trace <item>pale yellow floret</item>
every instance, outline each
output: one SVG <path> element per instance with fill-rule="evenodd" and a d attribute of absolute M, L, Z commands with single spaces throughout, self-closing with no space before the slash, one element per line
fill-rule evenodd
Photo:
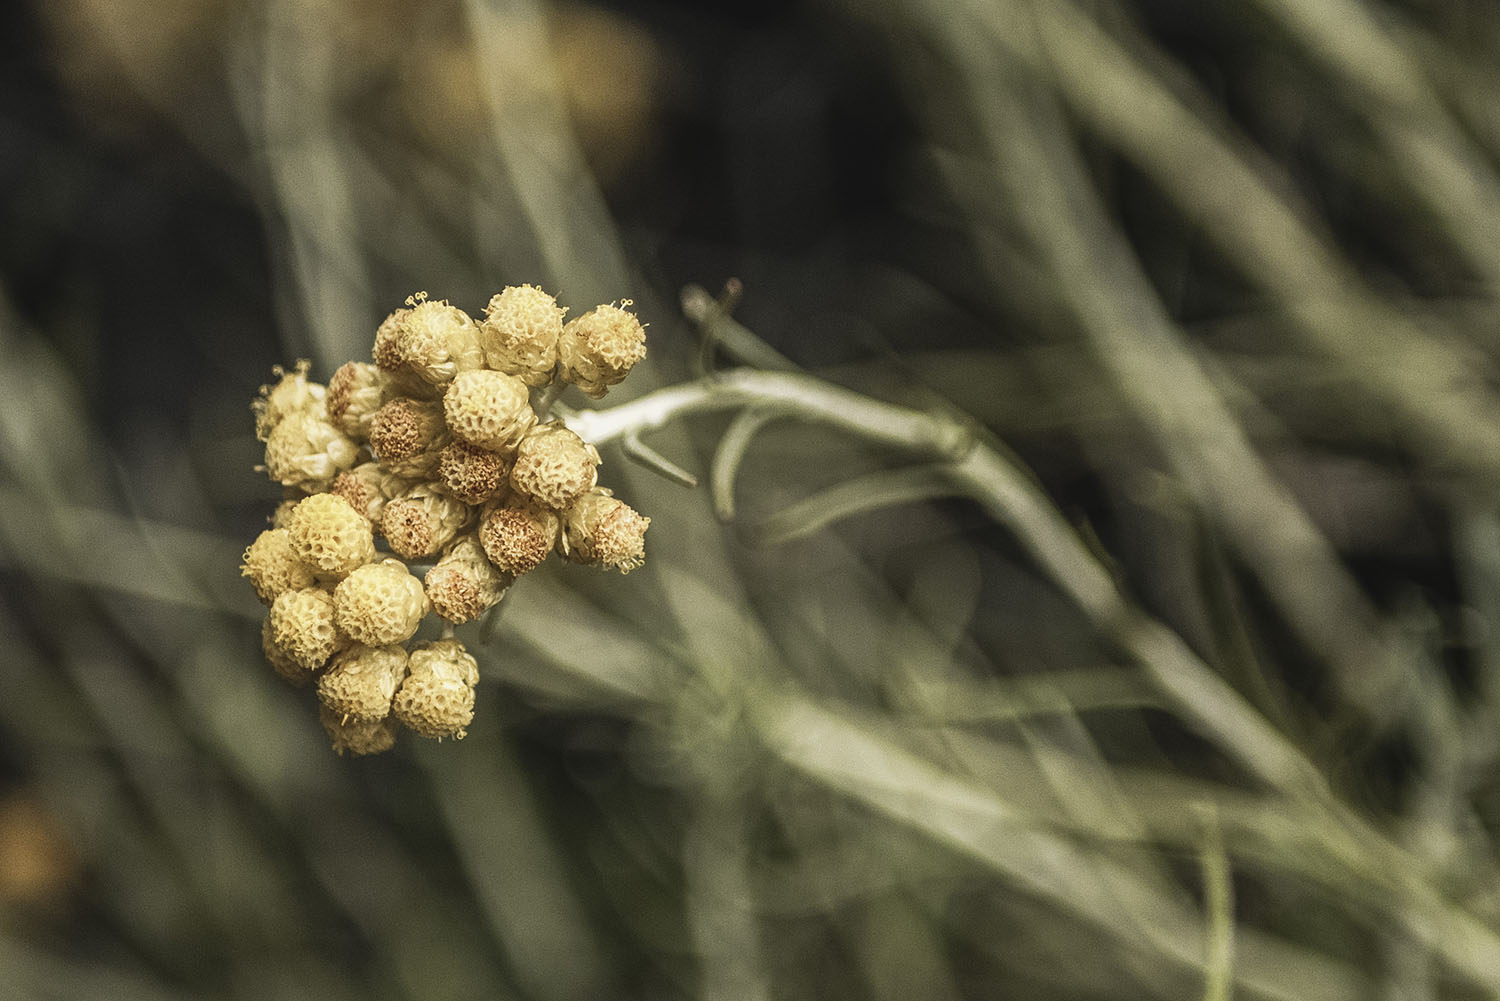
<path fill-rule="evenodd" d="M 320 721 L 330 739 L 332 748 L 339 755 L 361 756 L 385 752 L 395 745 L 398 724 L 394 717 L 371 722 L 360 722 L 351 718 L 346 721 L 341 715 L 324 706 L 320 706 Z"/>
<path fill-rule="evenodd" d="M 411 670 L 394 699 L 393 712 L 396 718 L 414 732 L 430 739 L 462 738 L 473 717 L 478 671 L 474 660 L 457 641 L 447 640 L 434 643 L 412 652 L 410 660 Z"/>
<path fill-rule="evenodd" d="M 356 644 L 334 656 L 318 683 L 318 696 L 323 705 L 339 715 L 342 721 L 376 722 L 390 715 L 392 700 L 407 671 L 407 652 L 398 644 L 374 647 Z"/>
<path fill-rule="evenodd" d="M 427 610 L 427 601 L 420 581 L 410 573 L 405 564 L 394 558 L 360 567 L 338 584 L 333 595 L 335 618 L 339 628 L 354 641 L 370 646 L 382 646 L 404 642 L 414 634 Z"/>
<path fill-rule="evenodd" d="M 330 379 L 327 395 L 326 408 L 329 419 L 340 431 L 356 442 L 367 441 L 373 416 L 382 404 L 386 382 L 377 366 L 367 362 L 350 361 L 339 368 Z"/>
<path fill-rule="evenodd" d="M 529 403 L 529 390 L 520 379 L 504 373 L 485 369 L 459 373 L 443 396 L 443 410 L 448 429 L 457 437 L 477 446 L 499 452 L 510 451 L 537 421 Z"/>
<path fill-rule="evenodd" d="M 460 372 L 484 367 L 484 354 L 479 345 L 477 328 L 471 318 L 462 310 L 445 302 L 427 300 L 419 303 L 407 315 L 396 343 L 396 350 L 407 367 L 430 385 L 440 387 L 446 385 Z"/>
<path fill-rule="evenodd" d="M 316 582 L 313 570 L 297 556 L 288 533 L 284 528 L 273 528 L 262 532 L 243 554 L 242 576 L 248 577 L 259 599 L 269 606 L 281 592 L 314 586 Z"/>
<path fill-rule="evenodd" d="M 610 490 L 595 487 L 574 503 L 563 519 L 562 547 L 565 556 L 574 562 L 614 569 L 626 573 L 644 564 L 644 534 L 650 524 L 650 519 L 640 514 L 628 505 L 612 496 Z"/>
<path fill-rule="evenodd" d="M 269 613 L 262 623 L 262 648 L 264 655 L 276 674 L 293 685 L 300 687 L 306 684 L 314 675 L 314 671 L 304 667 L 295 659 L 276 644 L 274 637 L 274 628 Z"/>
<path fill-rule="evenodd" d="M 558 343 L 562 379 L 576 385 L 588 396 L 598 398 L 604 396 L 609 386 L 619 383 L 646 354 L 645 333 L 643 326 L 631 312 L 616 305 L 602 305 L 568 323 L 564 328 Z"/>
<path fill-rule="evenodd" d="M 359 446 L 330 423 L 321 402 L 316 409 L 299 411 L 288 415 L 273 427 L 265 442 L 265 468 L 270 478 L 286 486 L 315 491 L 325 489 L 338 473 L 352 467 L 358 459 Z"/>
<path fill-rule="evenodd" d="M 306 588 L 301 590 L 283 592 L 272 604 L 269 616 L 271 640 L 278 649 L 306 671 L 315 671 L 321 668 L 340 645 L 341 638 L 335 621 L 333 597 L 320 588 Z"/>
<path fill-rule="evenodd" d="M 474 619 L 500 601 L 513 578 L 500 572 L 487 558 L 475 536 L 467 536 L 458 540 L 424 577 L 425 589 L 433 608 L 439 616 L 457 625 Z"/>
<path fill-rule="evenodd" d="M 286 528 L 292 548 L 298 558 L 320 573 L 332 577 L 341 577 L 372 560 L 375 554 L 371 522 L 342 496 L 332 493 L 313 494 L 299 502 L 286 518 Z"/>
<path fill-rule="evenodd" d="M 550 383 L 558 360 L 558 341 L 563 329 L 562 319 L 565 310 L 557 305 L 553 296 L 531 285 L 508 287 L 492 298 L 486 308 L 486 317 L 479 327 L 479 340 L 490 368 L 519 378 L 529 386 L 540 387 Z"/>
<path fill-rule="evenodd" d="M 554 424 L 534 428 L 518 445 L 510 480 L 511 488 L 542 506 L 558 511 L 565 510 L 581 495 L 596 485 L 599 457 L 596 450 L 567 428 Z"/>
<path fill-rule="evenodd" d="M 261 387 L 261 396 L 251 404 L 256 417 L 256 430 L 258 439 L 265 442 L 274 428 L 289 415 L 311 409 L 319 409 L 324 405 L 325 387 L 306 378 L 312 363 L 305 359 L 299 360 L 290 373 L 277 366 L 272 371 L 279 378 L 276 384 Z"/>
<path fill-rule="evenodd" d="M 544 561 L 553 548 L 558 536 L 560 522 L 556 513 L 519 504 L 505 504 L 487 508 L 481 518 L 478 536 L 486 556 L 500 571 L 517 576 L 529 572 Z"/>

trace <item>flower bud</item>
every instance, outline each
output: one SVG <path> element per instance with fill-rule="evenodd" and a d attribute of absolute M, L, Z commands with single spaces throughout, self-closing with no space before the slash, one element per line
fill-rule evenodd
<path fill-rule="evenodd" d="M 316 410 L 324 405 L 326 388 L 307 379 L 311 364 L 307 359 L 298 361 L 290 373 L 278 366 L 273 368 L 273 374 L 279 378 L 274 386 L 261 386 L 261 397 L 251 404 L 255 414 L 257 438 L 263 442 L 268 440 L 272 429 L 289 415 L 311 409 Z"/>
<path fill-rule="evenodd" d="M 563 520 L 563 552 L 571 561 L 618 570 L 625 573 L 644 564 L 644 534 L 650 523 L 649 519 L 614 497 L 608 489 L 595 488 L 582 496 L 569 510 Z"/>
<path fill-rule="evenodd" d="M 313 570 L 297 556 L 287 529 L 273 528 L 262 532 L 243 554 L 242 576 L 248 577 L 260 600 L 269 606 L 281 592 L 311 587 L 316 584 Z"/>
<path fill-rule="evenodd" d="M 410 659 L 410 672 L 395 697 L 393 707 L 395 717 L 417 734 L 433 739 L 453 738 L 461 739 L 472 719 L 478 675 L 476 662 L 455 639 L 435 642 L 412 652 Z"/>
<path fill-rule="evenodd" d="M 356 642 L 369 646 L 381 646 L 403 643 L 414 634 L 427 610 L 427 601 L 421 583 L 400 560 L 388 559 L 360 567 L 338 584 L 333 595 L 335 618 L 339 629 Z"/>
<path fill-rule="evenodd" d="M 396 348 L 405 365 L 431 386 L 443 387 L 462 371 L 483 368 L 484 354 L 479 345 L 476 325 L 464 311 L 446 302 L 423 300 L 410 310 L 397 341 Z"/>
<path fill-rule="evenodd" d="M 329 419 L 340 431 L 356 442 L 367 441 L 373 416 L 383 403 L 385 382 L 376 366 L 366 362 L 349 361 L 339 368 L 330 380 L 327 393 L 326 408 Z"/>
<path fill-rule="evenodd" d="M 589 397 L 598 398 L 604 396 L 609 386 L 619 383 L 646 354 L 645 333 L 640 321 L 628 310 L 612 305 L 602 305 L 568 323 L 563 329 L 558 345 L 559 357 L 562 366 L 561 377 L 566 381 L 575 384 Z"/>
<path fill-rule="evenodd" d="M 439 457 L 438 478 L 446 490 L 454 497 L 468 504 L 479 505 L 492 497 L 507 480 L 511 464 L 510 460 L 499 453 L 473 445 L 456 437 L 442 449 Z"/>
<path fill-rule="evenodd" d="M 443 410 L 449 430 L 457 437 L 477 446 L 499 452 L 511 451 L 537 420 L 529 404 L 529 390 L 519 378 L 496 371 L 482 369 L 460 373 L 448 388 L 443 399 Z"/>
<path fill-rule="evenodd" d="M 405 361 L 400 344 L 409 317 L 412 311 L 410 308 L 398 308 L 386 317 L 378 327 L 372 349 L 372 356 L 376 365 L 384 372 L 393 372 L 402 367 Z"/>
<path fill-rule="evenodd" d="M 440 450 L 447 441 L 441 405 L 435 401 L 421 401 L 406 397 L 397 397 L 382 405 L 372 420 L 369 441 L 379 463 L 387 472 L 414 478 L 429 478 L 436 469 Z"/>
<path fill-rule="evenodd" d="M 313 494 L 299 502 L 286 518 L 286 529 L 292 549 L 298 558 L 318 572 L 333 577 L 342 577 L 375 558 L 371 523 L 343 497 L 332 493 Z"/>
<path fill-rule="evenodd" d="M 314 671 L 305 668 L 295 659 L 276 644 L 274 637 L 274 629 L 269 613 L 262 623 L 262 650 L 267 660 L 277 675 L 297 687 L 305 685 L 314 675 Z"/>
<path fill-rule="evenodd" d="M 516 576 L 526 573 L 542 563 L 551 551 L 558 536 L 559 518 L 554 512 L 512 502 L 487 508 L 481 518 L 478 536 L 487 558 L 501 571 Z"/>
<path fill-rule="evenodd" d="M 490 368 L 520 378 L 527 386 L 538 387 L 551 383 L 558 356 L 558 340 L 563 328 L 562 319 L 565 310 L 557 306 L 554 297 L 531 285 L 509 286 L 492 298 L 486 308 L 486 318 L 479 327 L 479 340 Z"/>
<path fill-rule="evenodd" d="M 266 440 L 265 469 L 272 480 L 287 486 L 313 491 L 324 490 L 339 472 L 351 468 L 358 457 L 358 446 L 329 422 L 321 402 L 316 408 L 289 414 L 272 428 Z"/>
<path fill-rule="evenodd" d="M 583 442 L 575 433 L 560 425 L 554 424 L 535 428 L 519 443 L 510 478 L 512 488 L 543 506 L 558 511 L 566 509 L 582 494 L 596 485 L 599 456 L 593 446 Z"/>
<path fill-rule="evenodd" d="M 459 625 L 476 618 L 501 600 L 512 579 L 495 568 L 487 558 L 475 537 L 467 536 L 456 542 L 425 576 L 425 591 L 438 616 Z"/>
<path fill-rule="evenodd" d="M 342 722 L 376 722 L 390 715 L 392 700 L 407 671 L 407 652 L 396 644 L 378 647 L 355 644 L 335 656 L 318 682 L 318 696 L 323 705 L 337 714 Z"/>
<path fill-rule="evenodd" d="M 382 531 L 393 551 L 408 559 L 421 559 L 434 555 L 466 528 L 473 518 L 474 510 L 461 501 L 440 492 L 431 484 L 418 486 L 387 503 L 382 514 Z"/>
<path fill-rule="evenodd" d="M 320 721 L 331 741 L 332 749 L 341 756 L 347 752 L 353 756 L 360 756 L 384 752 L 394 746 L 398 722 L 392 717 L 372 722 L 360 722 L 351 718 L 347 720 L 326 706 L 320 706 Z"/>
<path fill-rule="evenodd" d="M 306 588 L 284 592 L 273 601 L 269 615 L 270 635 L 275 647 L 303 669 L 309 672 L 319 670 L 338 647 L 341 639 L 335 622 L 334 599 L 321 588 Z"/>

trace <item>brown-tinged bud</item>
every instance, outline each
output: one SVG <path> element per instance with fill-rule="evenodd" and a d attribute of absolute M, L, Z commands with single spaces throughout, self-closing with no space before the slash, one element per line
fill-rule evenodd
<path fill-rule="evenodd" d="M 428 478 L 436 471 L 439 452 L 447 440 L 443 419 L 442 405 L 435 401 L 421 401 L 406 397 L 397 397 L 386 402 L 376 413 L 371 424 L 369 442 L 381 467 L 388 472 L 412 478 Z"/>
<path fill-rule="evenodd" d="M 356 442 L 362 442 L 368 439 L 371 422 L 383 402 L 386 381 L 376 366 L 366 362 L 350 361 L 341 366 L 330 379 L 327 393 L 326 408 L 330 421 L 343 433 Z"/>
<path fill-rule="evenodd" d="M 313 587 L 316 583 L 313 570 L 297 556 L 289 534 L 285 528 L 273 528 L 262 532 L 243 554 L 242 576 L 248 577 L 260 600 L 269 606 L 284 591 Z"/>
<path fill-rule="evenodd" d="M 395 717 L 417 734 L 431 739 L 462 738 L 472 720 L 478 675 L 476 663 L 457 640 L 441 640 L 413 651 L 410 657 L 410 672 L 395 697 L 393 707 Z"/>
<path fill-rule="evenodd" d="M 651 520 L 640 514 L 627 504 L 613 497 L 610 490 L 597 487 L 580 497 L 563 517 L 562 547 L 564 555 L 573 562 L 613 569 L 626 573 L 644 564 L 644 534 Z"/>
<path fill-rule="evenodd" d="M 510 459 L 500 453 L 471 444 L 456 437 L 440 451 L 438 477 L 448 493 L 467 504 L 478 505 L 492 497 L 507 481 L 511 465 Z"/>
<path fill-rule="evenodd" d="M 403 643 L 415 633 L 428 608 L 421 582 L 411 574 L 405 564 L 394 558 L 360 567 L 338 584 L 333 593 L 335 616 L 339 629 L 356 642 L 369 646 L 382 646 Z"/>
<path fill-rule="evenodd" d="M 332 577 L 342 577 L 375 558 L 371 523 L 343 497 L 332 493 L 313 494 L 299 502 L 286 518 L 286 529 L 293 551 L 300 560 L 321 574 Z"/>
<path fill-rule="evenodd" d="M 318 696 L 323 705 L 339 715 L 341 722 L 376 722 L 390 715 L 392 700 L 407 671 L 407 652 L 398 644 L 376 647 L 355 644 L 335 655 L 318 683 Z"/>
<path fill-rule="evenodd" d="M 431 386 L 444 387 L 460 372 L 484 367 L 484 354 L 479 345 L 477 329 L 471 318 L 462 310 L 443 301 L 424 300 L 418 303 L 407 316 L 397 342 L 396 348 L 406 366 Z"/>
<path fill-rule="evenodd" d="M 619 306 L 602 305 L 568 323 L 562 331 L 558 347 L 562 379 L 576 385 L 589 397 L 603 397 L 609 387 L 622 381 L 634 365 L 646 357 L 645 330 L 634 314 Z M 623 306 L 631 305 L 626 299 Z"/>
<path fill-rule="evenodd" d="M 387 503 L 382 515 L 382 531 L 393 551 L 408 559 L 421 559 L 434 555 L 461 533 L 473 519 L 475 511 L 462 502 L 439 491 L 433 483 L 416 487 Z"/>
<path fill-rule="evenodd" d="M 594 447 L 563 426 L 552 424 L 535 428 L 519 443 L 509 482 L 514 490 L 543 506 L 558 511 L 565 510 L 582 494 L 596 485 L 599 456 Z"/>
<path fill-rule="evenodd" d="M 479 327 L 479 337 L 489 368 L 520 378 L 527 386 L 540 387 L 551 382 L 558 358 L 558 341 L 563 329 L 562 319 L 565 310 L 557 305 L 554 297 L 531 285 L 509 286 L 492 298 L 486 308 L 486 317 Z"/>
<path fill-rule="evenodd" d="M 474 619 L 500 601 L 513 578 L 498 571 L 486 557 L 476 538 L 467 536 L 458 540 L 425 576 L 425 589 L 432 606 L 439 616 L 457 625 Z"/>
<path fill-rule="evenodd" d="M 373 360 L 384 376 L 385 395 L 387 399 L 397 396 L 428 398 L 435 395 L 430 384 L 420 377 L 406 362 L 403 346 L 407 327 L 413 310 L 409 308 L 397 308 L 381 323 L 376 333 L 372 350 Z M 414 304 L 426 295 L 420 293 L 407 301 Z"/>
<path fill-rule="evenodd" d="M 283 592 L 272 604 L 269 616 L 271 640 L 280 651 L 307 672 L 319 670 L 339 646 L 341 641 L 334 614 L 334 600 L 326 591 L 319 588 L 306 588 L 301 590 Z"/>
<path fill-rule="evenodd" d="M 326 706 L 320 706 L 320 721 L 330 739 L 332 748 L 339 755 L 361 756 L 385 752 L 394 746 L 398 725 L 394 717 L 372 722 L 360 722 L 353 719 L 344 720 L 341 715 L 331 710 Z"/>
<path fill-rule="evenodd" d="M 272 428 L 266 440 L 265 469 L 271 479 L 286 486 L 315 491 L 326 489 L 337 474 L 352 467 L 358 459 L 358 446 L 328 421 L 321 400 L 316 408 L 289 414 Z"/>
<path fill-rule="evenodd" d="M 443 409 L 449 430 L 457 437 L 480 447 L 500 452 L 509 452 L 536 422 L 536 417 L 529 404 L 529 390 L 519 378 L 500 372 L 482 369 L 460 373 L 448 388 L 443 399 Z"/>
<path fill-rule="evenodd" d="M 558 537 L 560 519 L 554 512 L 519 503 L 488 507 L 482 514 L 478 535 L 482 547 L 490 562 L 501 571 L 519 577 L 541 564 L 552 550 Z"/>
<path fill-rule="evenodd" d="M 313 677 L 315 672 L 306 668 L 276 644 L 274 637 L 274 629 L 269 613 L 262 623 L 262 650 L 267 660 L 277 675 L 297 687 L 303 686 Z"/>
<path fill-rule="evenodd" d="M 371 521 L 374 531 L 379 534 L 383 510 L 389 500 L 410 490 L 420 482 L 386 472 L 378 463 L 369 462 L 358 465 L 335 479 L 329 492 L 342 497 Z"/>
<path fill-rule="evenodd" d="M 315 410 L 323 407 L 326 390 L 322 385 L 308 380 L 307 375 L 312 364 L 304 358 L 298 361 L 292 371 L 288 372 L 279 366 L 273 367 L 273 374 L 278 377 L 277 384 L 260 387 L 261 396 L 251 404 L 255 415 L 257 438 L 263 442 L 267 441 L 272 430 L 289 415 L 311 409 Z"/>

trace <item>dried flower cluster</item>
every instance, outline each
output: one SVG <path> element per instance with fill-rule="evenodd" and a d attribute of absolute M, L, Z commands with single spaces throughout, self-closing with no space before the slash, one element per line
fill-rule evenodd
<path fill-rule="evenodd" d="M 462 737 L 473 716 L 477 665 L 460 642 L 449 637 L 407 648 L 429 611 L 454 625 L 473 620 L 499 602 L 515 578 L 535 568 L 554 550 L 570 561 L 628 572 L 643 563 L 647 519 L 597 484 L 598 452 L 557 421 L 544 422 L 533 407 L 533 392 L 563 381 L 598 399 L 645 354 L 644 329 L 625 304 L 600 306 L 568 323 L 552 295 L 526 284 L 495 294 L 479 323 L 455 306 L 416 294 L 381 323 L 373 341 L 372 362 L 348 361 L 323 385 L 310 381 L 306 360 L 279 377 L 254 403 L 258 436 L 265 444 L 265 472 L 288 491 L 268 528 L 245 551 L 242 570 L 269 611 L 262 632 L 264 654 L 277 674 L 300 686 L 316 678 L 322 721 L 338 753 L 369 754 L 392 747 L 399 724 L 427 738 Z"/>

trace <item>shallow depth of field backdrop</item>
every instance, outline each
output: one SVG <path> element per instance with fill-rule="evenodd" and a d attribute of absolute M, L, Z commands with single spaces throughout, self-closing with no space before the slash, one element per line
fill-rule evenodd
<path fill-rule="evenodd" d="M 1500 12 L 1483 0 L 815 0 L 702 6 L 686 2 L 61 0 L 5 8 L 0 76 L 0 997 L 22 999 L 714 999 L 1460 999 L 1500 994 Z M 629 297 L 648 326 L 650 358 L 599 407 L 605 482 L 651 518 L 646 566 L 627 577 L 549 563 L 511 590 L 489 641 L 461 626 L 482 670 L 476 721 L 462 742 L 402 741 L 369 760 L 332 755 L 307 692 L 287 688 L 261 659 L 258 604 L 238 564 L 281 492 L 258 473 L 249 402 L 274 365 L 309 357 L 315 379 L 366 353 L 377 322 L 419 289 L 475 312 L 504 284 L 539 283 L 574 310 Z M 701 482 L 692 490 L 631 459 L 622 444 L 642 413 L 666 416 L 641 439 Z M 706 409 L 663 410 L 672 386 L 692 386 Z"/>

